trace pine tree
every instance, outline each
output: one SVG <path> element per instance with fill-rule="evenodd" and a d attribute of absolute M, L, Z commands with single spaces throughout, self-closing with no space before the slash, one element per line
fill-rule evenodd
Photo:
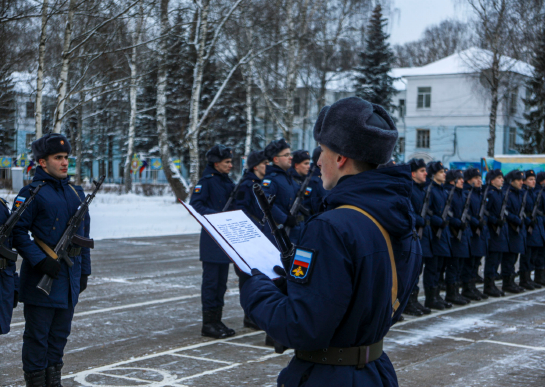
<path fill-rule="evenodd" d="M 387 40 L 390 36 L 384 32 L 387 23 L 387 19 L 383 18 L 381 6 L 377 5 L 374 10 L 369 24 L 365 50 L 359 54 L 361 65 L 355 68 L 356 74 L 355 78 L 356 84 L 356 95 L 370 102 L 383 106 L 388 112 L 392 112 L 395 108 L 392 103 L 392 97 L 396 94 L 396 90 L 393 86 L 394 78 L 389 75 L 395 61 L 395 56 Z"/>
<path fill-rule="evenodd" d="M 528 80 L 526 84 L 528 98 L 523 98 L 526 107 L 526 111 L 523 116 L 527 122 L 526 124 L 519 124 L 521 127 L 521 133 L 525 143 L 518 148 L 523 153 L 531 154 L 540 153 L 545 153 L 545 29 L 544 27 L 539 37 L 532 64 L 534 67 L 534 72 L 533 77 Z"/>

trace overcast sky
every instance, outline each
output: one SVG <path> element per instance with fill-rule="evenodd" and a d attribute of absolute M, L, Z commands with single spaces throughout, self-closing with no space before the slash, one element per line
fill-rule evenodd
<path fill-rule="evenodd" d="M 397 10 L 391 21 L 390 32 L 390 40 L 392 44 L 400 44 L 419 39 L 427 26 L 437 24 L 443 20 L 448 18 L 452 18 L 462 20 L 466 19 L 464 10 L 460 5 L 460 1 L 452 0 L 394 0 L 394 5 Z"/>

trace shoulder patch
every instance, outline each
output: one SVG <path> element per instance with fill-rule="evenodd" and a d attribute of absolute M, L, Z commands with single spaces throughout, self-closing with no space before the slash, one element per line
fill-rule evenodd
<path fill-rule="evenodd" d="M 202 189 L 202 185 L 197 185 L 196 187 L 195 185 L 194 192 L 195 193 L 200 193 L 201 189 Z"/>
<path fill-rule="evenodd" d="M 262 184 L 264 187 L 268 187 L 270 185 L 271 181 L 272 180 L 266 179 L 264 179 Z"/>
<path fill-rule="evenodd" d="M 22 196 L 18 196 L 16 199 L 14 204 L 16 208 L 20 207 L 26 200 L 26 198 Z"/>
<path fill-rule="evenodd" d="M 312 189 L 311 187 L 307 187 L 305 192 L 305 196 L 309 196 L 311 194 L 312 190 Z"/>
<path fill-rule="evenodd" d="M 210 174 L 205 176 L 202 178 L 208 179 L 213 177 L 214 175 L 215 174 Z"/>
<path fill-rule="evenodd" d="M 273 177 L 277 175 L 277 174 L 278 173 L 274 172 L 270 174 L 270 176 L 274 176 Z"/>
<path fill-rule="evenodd" d="M 314 264 L 314 260 L 316 255 L 317 254 L 315 250 L 308 249 L 295 246 L 295 255 L 292 264 L 290 268 L 290 273 L 288 273 L 288 278 L 292 281 L 298 283 L 306 283 L 309 281 Z"/>

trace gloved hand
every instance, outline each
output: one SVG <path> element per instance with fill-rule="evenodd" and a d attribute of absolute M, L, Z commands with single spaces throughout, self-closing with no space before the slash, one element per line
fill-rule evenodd
<path fill-rule="evenodd" d="M 58 279 L 58 274 L 61 268 L 59 261 L 52 258 L 48 256 L 46 256 L 46 258 L 42 260 L 35 265 L 35 268 L 40 271 L 54 279 Z"/>
<path fill-rule="evenodd" d="M 294 227 L 297 225 L 297 218 L 294 216 L 290 214 L 289 214 L 284 224 L 285 227 L 293 228 Z"/>
<path fill-rule="evenodd" d="M 281 292 L 285 295 L 287 295 L 287 285 L 286 272 L 284 268 L 280 266 L 276 265 L 273 269 L 275 273 L 279 275 L 280 277 L 276 279 L 273 280 L 273 282 Z"/>
<path fill-rule="evenodd" d="M 449 224 L 449 222 L 450 221 L 447 220 L 443 221 L 440 227 L 441 229 L 445 229 Z"/>
<path fill-rule="evenodd" d="M 80 282 L 80 287 L 79 294 L 81 294 L 85 289 L 86 291 L 88 280 L 88 275 L 81 275 Z"/>
<path fill-rule="evenodd" d="M 17 308 L 19 299 L 18 292 L 19 291 L 14 291 L 14 300 L 13 307 L 14 309 Z"/>
<path fill-rule="evenodd" d="M 482 219 L 479 223 L 479 227 L 482 231 L 486 225 L 486 223 L 485 219 Z"/>
<path fill-rule="evenodd" d="M 239 286 L 241 290 L 243 286 L 248 279 L 251 278 L 252 275 L 250 275 L 241 270 L 235 270 L 236 275 L 238 276 L 240 285 Z"/>

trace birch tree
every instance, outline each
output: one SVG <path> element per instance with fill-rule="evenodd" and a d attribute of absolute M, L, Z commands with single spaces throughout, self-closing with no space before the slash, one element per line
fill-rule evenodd
<path fill-rule="evenodd" d="M 35 113 L 36 140 L 37 139 L 41 138 L 43 134 L 42 125 L 42 119 L 43 121 L 42 112 L 43 108 L 42 99 L 44 75 L 45 54 L 46 34 L 48 18 L 48 10 L 49 0 L 43 0 L 42 8 L 41 27 L 39 44 L 38 55 L 38 64 L 37 77 Z"/>

